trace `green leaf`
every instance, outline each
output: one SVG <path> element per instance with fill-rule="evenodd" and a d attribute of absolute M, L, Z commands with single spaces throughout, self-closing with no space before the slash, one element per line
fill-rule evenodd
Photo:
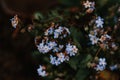
<path fill-rule="evenodd" d="M 80 68 L 77 73 L 75 79 L 76 80 L 85 80 L 87 76 L 88 76 L 90 71 L 88 69 L 84 68 Z"/>
<path fill-rule="evenodd" d="M 80 51 L 81 49 L 82 48 L 80 44 L 80 40 L 82 37 L 82 33 L 75 28 L 73 27 L 70 28 L 71 35 L 75 44 L 75 46 L 76 44 L 79 49 Z"/>
<path fill-rule="evenodd" d="M 76 70 L 78 65 L 79 61 L 77 57 L 72 57 L 74 58 L 71 58 L 69 62 L 68 62 L 71 67 L 75 70 Z"/>
<path fill-rule="evenodd" d="M 83 58 L 81 62 L 80 63 L 79 67 L 86 67 L 88 62 L 89 62 L 93 59 L 92 55 L 88 54 L 84 56 L 81 54 L 82 58 Z"/>
<path fill-rule="evenodd" d="M 34 14 L 35 20 L 40 20 L 44 19 L 44 16 L 39 12 L 37 12 Z"/>
<path fill-rule="evenodd" d="M 52 12 L 51 10 L 52 16 L 56 17 L 60 15 L 58 14 L 57 10 L 53 10 Z"/>

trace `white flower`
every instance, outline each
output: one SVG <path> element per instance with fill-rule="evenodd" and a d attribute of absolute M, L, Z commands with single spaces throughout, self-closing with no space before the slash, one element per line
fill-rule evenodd
<path fill-rule="evenodd" d="M 99 65 L 96 66 L 98 67 L 94 68 L 98 71 L 103 71 L 105 68 L 105 66 Z"/>
<path fill-rule="evenodd" d="M 57 47 L 57 43 L 54 41 L 49 41 L 51 42 L 47 43 L 50 48 L 51 49 L 53 49 L 56 45 Z"/>
<path fill-rule="evenodd" d="M 66 50 L 69 54 L 72 50 L 72 45 L 70 43 L 66 45 Z"/>
<path fill-rule="evenodd" d="M 75 56 L 75 52 L 76 54 L 78 50 L 76 47 L 77 46 L 71 45 L 70 43 L 66 45 L 66 50 L 67 54 L 69 54 L 71 56 Z"/>
<path fill-rule="evenodd" d="M 73 52 L 76 53 L 78 52 L 78 48 L 74 45 L 73 46 Z"/>
<path fill-rule="evenodd" d="M 18 16 L 16 15 L 15 14 L 14 18 L 10 19 L 11 21 L 11 23 L 14 28 L 16 28 L 17 24 L 18 26 L 19 19 L 18 21 Z"/>
<path fill-rule="evenodd" d="M 43 44 L 45 43 L 41 43 L 37 46 L 39 51 L 39 52 L 44 53 L 42 54 L 47 53 L 52 49 L 48 46 L 46 45 Z"/>
<path fill-rule="evenodd" d="M 59 29 L 55 29 L 55 32 L 59 34 L 61 34 L 63 32 L 63 28 L 61 27 L 57 28 Z"/>
<path fill-rule="evenodd" d="M 105 58 L 100 58 L 99 61 L 99 65 L 107 66 L 105 65 L 107 64 Z"/>
<path fill-rule="evenodd" d="M 105 68 L 107 64 L 105 58 L 101 58 L 100 57 L 99 62 L 96 68 L 94 68 L 98 71 L 101 70 L 99 71 L 103 71 Z"/>
<path fill-rule="evenodd" d="M 41 43 L 37 46 L 39 51 L 42 52 L 43 46 L 44 48 L 44 43 Z"/>
<path fill-rule="evenodd" d="M 60 63 L 60 62 L 57 58 L 52 56 L 51 54 L 50 56 L 50 62 L 53 66 L 54 65 L 58 66 Z"/>
<path fill-rule="evenodd" d="M 43 66 L 40 65 L 38 69 L 37 68 L 38 75 L 43 77 L 47 76 L 47 74 L 45 70 L 43 70 Z"/>
<path fill-rule="evenodd" d="M 92 3 L 87 0 L 85 3 L 82 4 L 86 7 L 84 8 L 90 8 Z"/>
<path fill-rule="evenodd" d="M 57 66 L 61 63 L 58 59 L 56 60 L 55 61 L 55 65 Z"/>
<path fill-rule="evenodd" d="M 59 37 L 59 33 L 55 32 L 54 33 L 54 38 L 58 38 Z"/>
<path fill-rule="evenodd" d="M 60 62 L 64 62 L 65 60 L 65 55 L 63 53 L 59 53 L 58 55 L 58 59 Z"/>
<path fill-rule="evenodd" d="M 45 45 L 43 48 L 43 53 L 48 53 L 51 49 L 49 46 Z"/>
<path fill-rule="evenodd" d="M 51 54 L 50 57 L 50 63 L 54 65 L 56 60 L 56 57 L 53 57 Z"/>
<path fill-rule="evenodd" d="M 98 16 L 95 22 L 97 27 L 99 28 L 103 28 L 103 23 L 104 25 L 103 18 L 99 17 Z"/>
<path fill-rule="evenodd" d="M 93 34 L 89 34 L 89 37 L 92 45 L 97 44 L 97 43 L 99 39 L 98 37 L 97 39 L 95 32 L 93 36 Z"/>

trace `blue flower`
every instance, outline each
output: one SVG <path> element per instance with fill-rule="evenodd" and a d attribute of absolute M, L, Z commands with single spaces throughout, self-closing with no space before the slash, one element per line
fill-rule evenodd
<path fill-rule="evenodd" d="M 110 66 L 110 70 L 112 70 L 112 71 L 117 69 L 118 67 L 117 63 L 116 65 L 114 65 Z"/>
<path fill-rule="evenodd" d="M 96 70 L 99 71 L 103 71 L 105 68 L 105 66 L 101 65 L 97 65 Z"/>
<path fill-rule="evenodd" d="M 99 61 L 99 65 L 106 66 L 107 62 L 106 64 L 106 59 L 104 58 L 100 58 Z"/>
<path fill-rule="evenodd" d="M 54 32 L 54 38 L 58 38 L 59 37 L 59 33 L 58 32 Z"/>
<path fill-rule="evenodd" d="M 49 49 L 53 49 L 56 45 L 57 47 L 57 43 L 55 41 L 51 41 L 48 43 L 46 44 L 51 48 Z"/>
<path fill-rule="evenodd" d="M 37 69 L 38 75 L 43 77 L 47 76 L 47 74 L 45 70 L 42 69 L 44 69 L 43 66 L 39 65 L 39 68 Z"/>
<path fill-rule="evenodd" d="M 96 68 L 94 68 L 98 71 L 102 71 L 106 68 L 107 62 L 106 64 L 106 59 L 105 58 L 101 58 L 100 57 L 99 62 Z"/>
<path fill-rule="evenodd" d="M 66 45 L 66 50 L 67 54 L 69 54 L 71 56 L 75 56 L 75 54 L 76 54 L 78 50 L 75 45 L 71 45 L 70 43 Z"/>
<path fill-rule="evenodd" d="M 64 62 L 65 60 L 65 55 L 63 53 L 59 53 L 58 55 L 58 59 L 60 62 Z"/>
<path fill-rule="evenodd" d="M 95 22 L 97 27 L 99 28 L 103 28 L 103 23 L 104 25 L 103 19 L 103 17 L 102 19 L 99 15 L 99 18 L 98 16 Z"/>
<path fill-rule="evenodd" d="M 61 62 L 57 59 L 55 61 L 55 65 L 58 66 Z"/>
<path fill-rule="evenodd" d="M 50 57 L 50 63 L 54 65 L 56 60 L 56 57 L 53 57 L 51 54 Z"/>

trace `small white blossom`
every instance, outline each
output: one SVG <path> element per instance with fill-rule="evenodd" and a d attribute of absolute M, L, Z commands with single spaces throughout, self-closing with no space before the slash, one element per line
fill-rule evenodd
<path fill-rule="evenodd" d="M 100 58 L 99 61 L 99 65 L 107 66 L 105 65 L 107 64 L 105 58 Z"/>
<path fill-rule="evenodd" d="M 16 15 L 15 14 L 14 18 L 10 19 L 11 21 L 11 23 L 14 28 L 16 28 L 17 24 L 18 26 L 19 19 L 18 21 L 18 16 Z"/>
<path fill-rule="evenodd" d="M 112 41 L 111 47 L 114 48 L 118 46 L 113 42 Z"/>
<path fill-rule="evenodd" d="M 40 65 L 38 69 L 37 68 L 38 75 L 43 77 L 47 76 L 47 74 L 45 70 L 43 70 L 43 66 Z"/>
<path fill-rule="evenodd" d="M 84 7 L 86 8 L 90 8 L 92 3 L 91 2 L 87 0 L 84 4 L 83 2 Z"/>
<path fill-rule="evenodd" d="M 99 62 L 96 68 L 94 68 L 98 71 L 103 71 L 105 68 L 107 64 L 105 58 L 101 58 L 100 57 Z"/>
<path fill-rule="evenodd" d="M 50 41 L 48 44 L 48 45 L 52 50 L 56 45 L 57 47 L 57 43 L 53 41 Z"/>
<path fill-rule="evenodd" d="M 97 43 L 99 39 L 100 38 L 98 38 L 94 35 L 89 34 L 89 37 L 92 45 L 97 44 Z"/>
<path fill-rule="evenodd" d="M 76 53 L 78 52 L 78 48 L 74 45 L 73 46 L 73 52 Z"/>
<path fill-rule="evenodd" d="M 58 66 L 61 62 L 57 59 L 55 61 L 55 65 Z"/>
<path fill-rule="evenodd" d="M 50 57 L 50 63 L 54 65 L 56 60 L 56 57 L 53 57 L 51 54 Z"/>
<path fill-rule="evenodd" d="M 59 38 L 59 33 L 55 32 L 54 31 L 54 36 L 55 40 L 57 38 Z"/>
<path fill-rule="evenodd" d="M 105 68 L 105 66 L 99 65 L 97 65 L 96 69 L 95 67 L 96 71 L 103 71 Z"/>
<path fill-rule="evenodd" d="M 59 53 L 58 55 L 58 59 L 60 62 L 64 62 L 65 60 L 65 55 L 63 53 Z"/>
<path fill-rule="evenodd" d="M 52 49 L 48 46 L 46 45 L 44 45 L 42 44 L 44 43 L 40 43 L 37 47 L 38 47 L 39 52 L 44 53 L 42 54 L 47 53 Z"/>
<path fill-rule="evenodd" d="M 54 56 L 50 55 L 50 62 L 52 65 L 56 65 L 57 67 L 61 62 L 56 58 L 58 57 L 52 57 Z"/>
<path fill-rule="evenodd" d="M 77 50 L 76 46 L 72 45 L 70 43 L 66 45 L 66 50 L 67 54 L 69 54 L 71 56 L 75 56 L 76 52 L 77 54 L 78 48 Z"/>
<path fill-rule="evenodd" d="M 103 28 L 103 23 L 104 25 L 103 18 L 99 17 L 98 16 L 95 22 L 97 27 L 99 28 Z"/>
<path fill-rule="evenodd" d="M 58 29 L 54 29 L 56 30 L 54 31 L 60 35 L 63 31 L 63 27 L 59 26 L 61 27 L 58 27 Z"/>

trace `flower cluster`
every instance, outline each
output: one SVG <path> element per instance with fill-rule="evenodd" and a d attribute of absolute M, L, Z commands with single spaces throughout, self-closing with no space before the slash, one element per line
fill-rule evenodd
<path fill-rule="evenodd" d="M 87 0 L 88 1 L 83 2 L 84 7 L 87 9 L 86 12 L 90 13 L 94 11 L 95 7 L 95 2 L 91 2 Z"/>
<path fill-rule="evenodd" d="M 38 67 L 37 71 L 39 75 L 40 76 L 44 77 L 48 75 L 47 74 L 45 70 L 45 67 L 40 65 L 39 64 L 39 69 Z"/>
<path fill-rule="evenodd" d="M 52 65 L 56 65 L 56 66 L 64 62 L 64 61 L 68 61 L 71 56 L 75 56 L 78 51 L 77 47 L 74 45 L 70 38 L 70 32 L 68 28 L 56 25 L 50 27 L 46 30 L 45 30 L 44 34 L 40 40 L 39 44 L 37 44 L 37 47 L 40 53 L 45 54 L 47 54 L 48 53 L 50 57 L 50 62 Z M 36 43 L 36 38 L 35 41 Z"/>
<path fill-rule="evenodd" d="M 106 64 L 106 59 L 104 58 L 99 58 L 99 62 L 95 68 L 97 71 L 102 71 L 106 68 L 107 62 Z"/>
<path fill-rule="evenodd" d="M 111 37 L 108 33 L 109 31 L 104 29 L 103 25 L 104 23 L 102 18 L 98 16 L 96 20 L 95 19 L 95 24 L 93 29 L 91 31 L 90 29 L 90 34 L 88 35 L 90 39 L 92 45 L 98 45 L 103 49 L 111 49 L 116 50 L 117 49 L 117 45 L 116 44 L 113 40 L 112 35 Z"/>

